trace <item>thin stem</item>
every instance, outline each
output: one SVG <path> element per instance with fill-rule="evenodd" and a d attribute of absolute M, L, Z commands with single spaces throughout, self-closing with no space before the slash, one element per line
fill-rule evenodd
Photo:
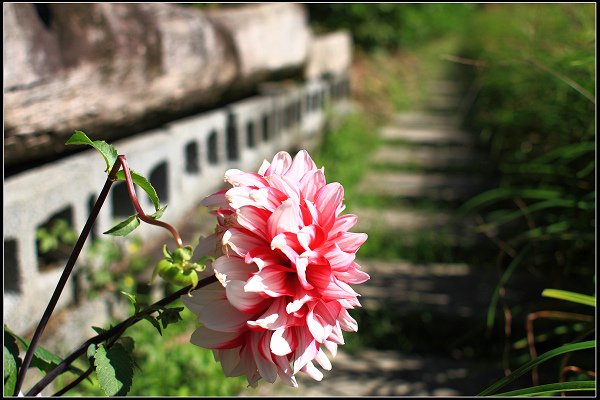
<path fill-rule="evenodd" d="M 116 175 L 121 166 L 121 162 L 117 160 L 110 172 L 103 188 L 92 210 L 69 258 L 46 309 L 36 329 L 28 349 L 26 353 L 20 370 L 18 375 L 14 393 L 15 397 L 20 391 L 23 383 L 34 353 L 40 338 L 58 301 L 70 275 L 77 259 L 90 232 L 93 225 L 113 183 Z"/>
<path fill-rule="evenodd" d="M 52 395 L 53 397 L 57 396 L 61 396 L 68 392 L 70 390 L 78 385 L 85 379 L 94 371 L 94 367 L 90 366 L 85 372 L 78 377 L 72 382 Z"/>
<path fill-rule="evenodd" d="M 123 165 L 123 170 L 125 175 L 125 179 L 130 198 L 137 212 L 140 219 L 149 224 L 160 226 L 166 229 L 171 233 L 175 240 L 179 248 L 183 248 L 183 243 L 181 238 L 179 234 L 175 228 L 171 225 L 162 221 L 157 220 L 152 218 L 145 214 L 138 201 L 130 171 L 126 160 L 124 155 L 119 155 L 118 159 Z"/>
<path fill-rule="evenodd" d="M 161 307 L 169 304 L 190 291 L 191 284 L 181 289 L 149 306 L 110 329 L 86 341 L 54 368 L 45 375 L 37 384 L 32 387 L 26 395 L 29 396 L 35 396 L 64 371 L 81 355 L 85 353 L 90 344 L 98 344 L 113 337 L 118 338 L 128 328 L 141 320 L 146 316 L 151 314 Z M 194 290 L 199 289 L 212 283 L 217 282 L 216 276 L 212 275 L 201 280 L 196 286 Z"/>

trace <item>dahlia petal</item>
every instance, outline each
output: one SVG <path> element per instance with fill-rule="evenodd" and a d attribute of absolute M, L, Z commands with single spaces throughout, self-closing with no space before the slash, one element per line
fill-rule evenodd
<path fill-rule="evenodd" d="M 297 181 L 298 181 L 308 172 L 316 169 L 316 165 L 306 150 L 300 150 L 294 158 L 290 167 L 286 172 L 285 175 L 290 177 Z"/>
<path fill-rule="evenodd" d="M 337 182 L 328 184 L 318 190 L 315 196 L 315 205 L 320 214 L 319 217 L 319 223 L 323 229 L 328 230 L 331 228 L 338 213 L 341 208 L 344 195 L 343 187 Z"/>
<path fill-rule="evenodd" d="M 273 238 L 279 234 L 285 232 L 290 232 L 295 233 L 299 231 L 302 221 L 298 204 L 294 203 L 292 199 L 288 199 L 282 203 L 280 207 L 272 213 L 267 222 L 268 230 L 268 234 L 270 238 Z"/>
<path fill-rule="evenodd" d="M 291 156 L 286 152 L 280 150 L 274 157 L 270 165 L 266 170 L 264 174 L 265 176 L 278 175 L 284 175 L 291 165 L 292 161 Z"/>
<path fill-rule="evenodd" d="M 265 188 L 254 189 L 250 190 L 249 194 L 249 198 L 253 201 L 255 206 L 263 208 L 272 212 L 276 210 L 280 206 L 282 202 L 288 198 L 286 194 L 275 188 L 271 187 L 263 187 Z"/>
<path fill-rule="evenodd" d="M 258 174 L 264 176 L 267 170 L 271 164 L 266 160 L 263 160 L 263 161 L 260 167 L 259 166 Z"/>
<path fill-rule="evenodd" d="M 275 252 L 273 252 L 271 248 L 266 246 L 252 248 L 247 254 L 244 259 L 245 263 L 249 264 L 252 263 L 256 264 L 260 270 L 267 266 L 274 265 L 280 265 L 284 260 Z"/>
<path fill-rule="evenodd" d="M 327 184 L 325 178 L 322 168 L 317 170 L 310 171 L 301 178 L 299 184 L 301 193 L 303 194 L 304 198 L 314 203 L 315 196 L 317 191 Z"/>
<path fill-rule="evenodd" d="M 222 332 L 209 329 L 205 327 L 200 327 L 194 331 L 189 342 L 201 347 L 211 349 L 230 349 L 239 346 L 242 342 L 240 334 L 233 332 Z"/>
<path fill-rule="evenodd" d="M 345 269 L 354 261 L 355 257 L 355 253 L 348 253 L 341 250 L 337 243 L 335 243 L 326 250 L 323 251 L 325 257 L 328 261 L 330 265 L 332 270 L 336 270 Z"/>
<path fill-rule="evenodd" d="M 249 186 L 262 187 L 269 186 L 267 182 L 260 174 L 254 173 L 245 172 L 238 169 L 230 169 L 225 172 L 225 176 L 224 180 L 229 183 L 234 187 L 243 186 Z"/>
<path fill-rule="evenodd" d="M 244 286 L 247 282 L 236 280 L 234 281 L 230 281 L 226 288 L 227 299 L 232 306 L 245 313 L 255 313 L 265 308 L 264 298 L 260 294 L 244 291 Z"/>
<path fill-rule="evenodd" d="M 294 387 L 298 387 L 297 381 L 293 374 L 293 371 L 290 365 L 288 358 L 284 356 L 273 356 L 273 359 L 276 364 L 278 368 L 278 374 L 284 383 L 290 386 Z"/>
<path fill-rule="evenodd" d="M 295 260 L 297 276 L 300 283 L 305 289 L 310 290 L 315 288 L 307 281 L 306 270 L 309 262 L 307 258 L 303 257 L 299 257 Z"/>
<path fill-rule="evenodd" d="M 283 326 L 285 326 L 288 320 L 288 316 L 285 310 L 285 299 L 275 299 L 260 317 L 254 321 L 250 320 L 246 322 L 249 326 L 260 327 L 264 329 L 275 330 Z"/>
<path fill-rule="evenodd" d="M 368 235 L 365 233 L 342 232 L 340 236 L 336 238 L 336 243 L 342 251 L 349 253 L 355 253 L 363 243 L 368 239 Z"/>
<path fill-rule="evenodd" d="M 326 340 L 324 343 L 325 348 L 331 353 L 332 357 L 335 357 L 337 353 L 337 350 L 338 344 L 330 340 Z"/>
<path fill-rule="evenodd" d="M 239 365 L 240 361 L 240 348 L 234 348 L 230 349 L 218 349 L 213 351 L 216 359 L 220 362 L 223 369 L 224 375 L 230 377 L 239 376 L 240 372 L 236 370 Z"/>
<path fill-rule="evenodd" d="M 329 238 L 333 237 L 340 232 L 348 231 L 357 223 L 358 219 L 356 215 L 352 214 L 346 214 L 342 215 L 335 219 L 335 221 L 332 227 L 329 232 Z"/>
<path fill-rule="evenodd" d="M 306 318 L 306 322 L 309 330 L 316 341 L 322 343 L 326 340 L 331 333 L 332 327 L 336 324 L 337 318 L 340 312 L 340 304 L 336 301 L 332 301 L 328 303 L 319 302 L 311 309 Z"/>
<path fill-rule="evenodd" d="M 318 351 L 318 346 L 316 342 L 312 337 L 312 336 L 306 327 L 300 327 L 296 329 L 296 336 L 298 339 L 298 345 L 294 354 L 294 375 L 303 368 L 309 362 L 317 355 Z"/>
<path fill-rule="evenodd" d="M 360 266 L 354 261 L 349 268 L 343 271 L 334 271 L 333 273 L 337 279 L 344 282 L 348 284 L 358 284 L 363 283 L 371 278 L 367 273 L 359 270 Z"/>
<path fill-rule="evenodd" d="M 343 282 L 339 280 L 334 276 L 331 276 L 331 280 L 328 286 L 324 289 L 321 292 L 322 299 L 326 301 L 342 299 L 348 299 L 355 298 L 360 295 L 353 290 L 350 286 Z"/>
<path fill-rule="evenodd" d="M 200 203 L 201 205 L 209 207 L 217 206 L 220 207 L 228 207 L 228 203 L 225 197 L 225 193 L 226 193 L 228 189 L 223 189 L 212 194 L 204 198 Z"/>
<path fill-rule="evenodd" d="M 331 333 L 327 339 L 328 340 L 335 343 L 339 345 L 341 345 L 345 344 L 341 328 L 339 322 L 336 321 L 336 324 L 334 325 Z"/>
<path fill-rule="evenodd" d="M 295 182 L 290 178 L 284 176 L 276 175 L 272 175 L 266 178 L 268 181 L 270 186 L 280 191 L 285 194 L 288 198 L 293 199 L 296 203 L 300 203 L 300 190 L 296 182 Z"/>
<path fill-rule="evenodd" d="M 270 383 L 274 383 L 277 377 L 277 368 L 270 358 L 268 359 L 263 356 L 259 348 L 260 344 L 260 339 L 263 333 L 251 333 L 251 343 L 253 356 L 259 373 L 261 377 Z"/>
<path fill-rule="evenodd" d="M 246 264 L 241 258 L 222 256 L 213 261 L 213 268 L 223 286 L 226 287 L 229 281 L 246 281 L 258 268 Z"/>
<path fill-rule="evenodd" d="M 227 201 L 229 206 L 233 209 L 238 209 L 244 206 L 249 205 L 256 205 L 256 200 L 250 196 L 255 189 L 250 187 L 242 186 L 239 187 L 232 187 L 225 193 L 225 197 Z"/>
<path fill-rule="evenodd" d="M 284 356 L 291 353 L 295 347 L 293 337 L 291 330 L 284 327 L 282 327 L 275 330 L 271 338 L 270 345 L 270 351 L 274 354 L 278 356 Z"/>
<path fill-rule="evenodd" d="M 340 325 L 340 328 L 346 331 L 351 331 L 355 332 L 358 331 L 358 325 L 355 319 L 353 319 L 350 315 L 347 310 L 342 308 L 338 316 L 338 321 Z"/>
<path fill-rule="evenodd" d="M 297 238 L 295 234 L 288 232 L 283 232 L 274 237 L 271 242 L 271 250 L 279 249 L 290 261 L 295 261 L 299 255 L 297 250 L 300 246 L 297 242 Z"/>
<path fill-rule="evenodd" d="M 329 359 L 325 353 L 322 348 L 320 348 L 315 359 L 323 369 L 327 370 L 331 370 L 332 366 L 332 365 Z"/>
<path fill-rule="evenodd" d="M 242 206 L 237 211 L 237 222 L 243 227 L 251 231 L 266 240 L 270 240 L 270 237 L 267 237 L 268 233 L 267 221 L 271 215 L 271 212 L 254 206 Z"/>
<path fill-rule="evenodd" d="M 255 247 L 264 246 L 264 241 L 247 230 L 246 229 L 230 228 L 224 233 L 222 241 L 223 246 L 230 249 L 242 258 L 246 256 L 247 253 Z"/>
<path fill-rule="evenodd" d="M 274 265 L 265 267 L 260 271 L 252 276 L 245 284 L 244 289 L 247 292 L 263 293 L 271 297 L 292 296 L 294 293 L 287 283 L 288 277 L 290 271 L 288 268 L 278 265 Z"/>
<path fill-rule="evenodd" d="M 309 376 L 317 381 L 321 381 L 323 377 L 323 373 L 317 369 L 311 361 L 310 361 L 300 370 L 305 373 Z"/>

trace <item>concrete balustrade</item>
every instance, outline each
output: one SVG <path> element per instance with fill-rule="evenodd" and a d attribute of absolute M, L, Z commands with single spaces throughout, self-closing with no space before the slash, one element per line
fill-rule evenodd
<path fill-rule="evenodd" d="M 169 205 L 162 219 L 176 226 L 200 200 L 223 185 L 223 174 L 229 167 L 255 171 L 264 159 L 271 159 L 276 152 L 282 150 L 293 151 L 314 146 L 317 134 L 325 123 L 325 103 L 330 103 L 334 112 L 344 104 L 348 93 L 342 89 L 347 76 L 342 75 L 326 79 L 316 79 L 300 84 L 274 84 L 264 85 L 259 95 L 233 103 L 221 108 L 169 123 L 159 128 L 112 143 L 118 151 L 126 156 L 130 167 L 150 180 L 155 187 L 163 204 Z M 104 159 L 94 150 L 89 149 L 49 164 L 6 178 L 4 188 L 4 322 L 17 333 L 24 334 L 36 326 L 48 302 L 64 266 L 64 262 L 51 267 L 41 268 L 36 241 L 36 230 L 57 215 L 66 219 L 75 231 L 81 232 L 93 205 L 106 180 Z M 93 237 L 99 237 L 116 222 L 134 213 L 123 182 L 114 184 L 94 226 Z M 143 223 L 133 234 L 146 240 L 164 232 L 160 229 Z M 58 310 L 73 303 L 73 288 L 71 282 L 65 290 L 58 305 Z M 140 204 L 148 214 L 155 209 L 146 194 L 137 187 Z M 90 244 L 86 244 L 82 253 L 83 258 Z"/>

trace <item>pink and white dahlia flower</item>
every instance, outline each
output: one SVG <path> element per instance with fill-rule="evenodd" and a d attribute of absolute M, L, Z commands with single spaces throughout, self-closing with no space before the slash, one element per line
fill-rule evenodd
<path fill-rule="evenodd" d="M 365 282 L 369 277 L 355 261 L 355 253 L 368 237 L 365 233 L 347 232 L 358 220 L 353 214 L 342 215 L 344 191 L 339 183 L 326 183 L 323 168 L 318 169 L 307 152 L 303 149 L 293 158 L 286 152 L 278 152 L 270 163 L 265 160 L 257 173 L 248 173 L 232 168 L 225 173 L 225 180 L 234 187 L 214 193 L 203 200 L 204 205 L 216 207 L 217 226 L 214 234 L 202 240 L 201 245 L 212 244 L 210 253 L 216 257 L 211 266 L 219 281 L 182 297 L 186 306 L 197 314 L 202 325 L 192 334 L 191 343 L 211 349 L 227 376 L 246 376 L 250 385 L 255 387 L 261 378 L 272 384 L 278 376 L 289 385 L 297 387 L 295 375 L 300 371 L 319 381 L 323 376 L 313 362 L 329 371 L 331 364 L 324 348 L 334 357 L 338 346 L 344 343 L 342 331 L 357 331 L 358 326 L 347 310 L 359 306 L 358 295 L 349 285 Z"/>

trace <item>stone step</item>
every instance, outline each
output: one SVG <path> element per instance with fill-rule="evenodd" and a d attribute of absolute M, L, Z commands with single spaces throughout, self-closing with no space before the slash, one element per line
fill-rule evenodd
<path fill-rule="evenodd" d="M 278 382 L 272 385 L 261 381 L 257 389 L 247 388 L 239 396 L 275 396 L 280 397 L 313 396 L 322 397 L 345 396 L 353 397 L 364 396 L 474 396 L 503 376 L 502 371 L 489 365 L 470 361 L 455 360 L 450 357 L 410 354 L 389 350 L 375 350 L 369 349 L 360 351 L 355 354 L 347 354 L 341 349 L 332 360 L 332 371 L 324 371 L 324 377 L 320 383 L 302 374 L 297 375 L 299 388 L 292 388 Z"/>
<path fill-rule="evenodd" d="M 460 120 L 457 116 L 441 115 L 433 112 L 421 111 L 409 111 L 396 114 L 393 119 L 392 125 L 397 127 L 408 128 L 420 128 L 427 127 L 431 128 L 436 127 L 456 127 L 460 124 Z"/>
<path fill-rule="evenodd" d="M 452 112 L 456 112 L 461 102 L 461 98 L 455 95 L 443 94 L 430 94 L 426 102 L 426 109 L 431 110 L 437 111 Z"/>
<path fill-rule="evenodd" d="M 440 79 L 440 80 L 431 80 L 427 86 L 428 92 L 434 95 L 444 95 L 455 96 L 460 97 L 463 91 L 463 88 L 461 84 L 455 81 L 447 80 Z"/>
<path fill-rule="evenodd" d="M 483 156 L 475 152 L 471 149 L 463 147 L 448 148 L 434 147 L 419 147 L 411 148 L 395 146 L 382 146 L 371 156 L 372 164 L 380 166 L 391 166 L 396 167 L 409 166 L 418 167 L 424 169 L 460 168 L 471 167 L 476 170 L 480 171 L 485 163 Z"/>
<path fill-rule="evenodd" d="M 492 183 L 480 177 L 471 175 L 455 175 L 400 172 L 368 172 L 358 186 L 358 191 L 377 195 L 404 198 L 428 198 L 433 200 L 452 201 L 463 201 L 490 187 Z"/>
<path fill-rule="evenodd" d="M 358 222 L 353 230 L 362 232 L 366 232 L 376 230 L 392 231 L 396 232 L 401 231 L 413 231 L 421 229 L 435 229 L 448 223 L 452 217 L 449 214 L 440 212 L 415 212 L 414 210 L 402 209 L 384 209 L 362 208 L 353 208 L 352 213 L 358 216 Z"/>
<path fill-rule="evenodd" d="M 401 307 L 406 310 L 410 308 L 425 309 L 466 318 L 483 315 L 489 304 L 494 288 L 494 277 L 487 271 L 472 267 L 464 263 L 441 263 L 415 264 L 403 261 L 357 260 L 363 270 L 372 277 L 355 289 L 361 294 L 360 300 L 363 308 L 372 310 L 384 307 Z"/>
<path fill-rule="evenodd" d="M 470 146 L 474 144 L 475 140 L 474 136 L 456 128 L 436 126 L 432 124 L 431 126 L 410 127 L 404 126 L 388 126 L 381 129 L 380 136 L 384 141 L 401 141 L 414 144 L 431 145 L 446 145 L 457 144 Z"/>

